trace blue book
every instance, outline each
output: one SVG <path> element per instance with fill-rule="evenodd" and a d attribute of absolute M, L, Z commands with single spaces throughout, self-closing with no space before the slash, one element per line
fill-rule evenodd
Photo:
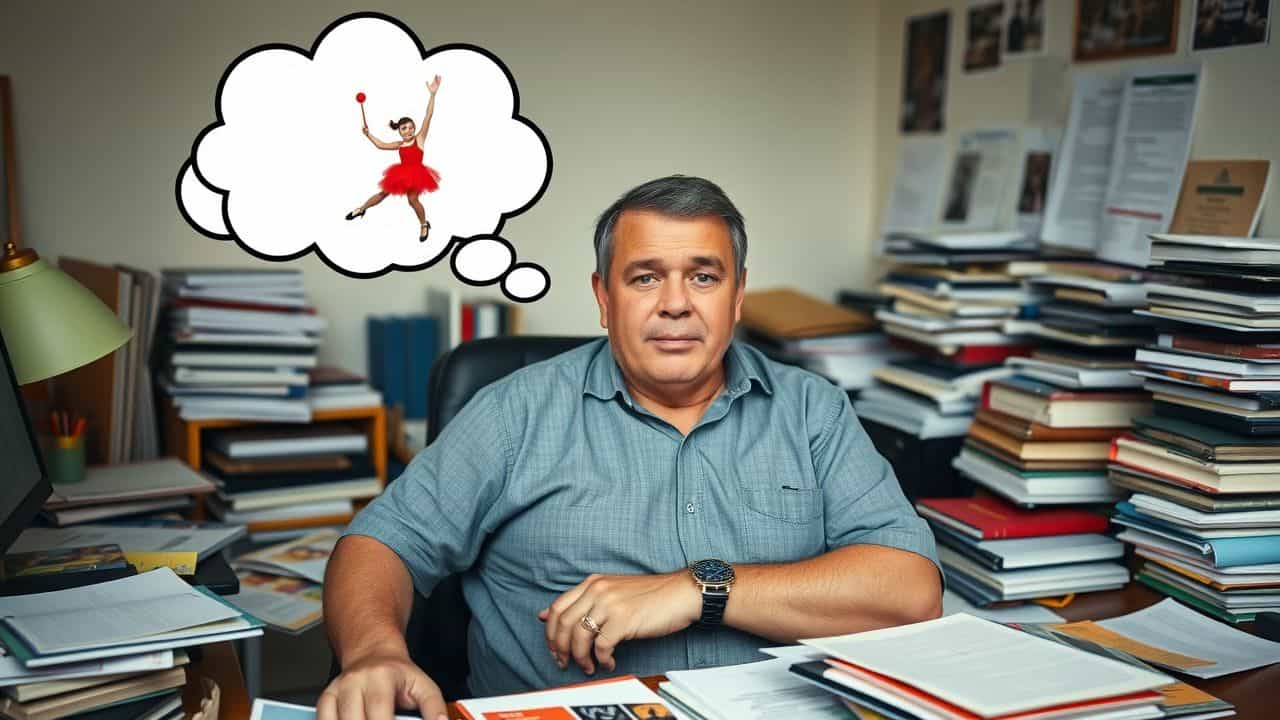
<path fill-rule="evenodd" d="M 425 419 L 427 415 L 429 375 L 438 351 L 439 335 L 437 318 L 429 315 L 416 315 L 408 317 L 406 369 L 407 376 L 406 383 L 405 417 L 413 419 Z"/>
<path fill-rule="evenodd" d="M 398 405 L 404 408 L 407 395 L 406 389 L 407 333 L 408 323 L 404 318 L 389 317 L 369 317 L 367 326 L 368 332 L 369 375 L 371 384 L 382 392 L 385 405 L 392 407 Z"/>
<path fill-rule="evenodd" d="M 1114 522 L 1159 536 L 1198 551 L 1203 555 L 1211 557 L 1215 567 L 1223 568 L 1247 565 L 1280 563 L 1280 532 L 1270 535 L 1226 537 L 1205 537 L 1194 530 L 1142 514 L 1136 507 L 1127 501 L 1116 504 L 1117 515 L 1112 518 Z"/>

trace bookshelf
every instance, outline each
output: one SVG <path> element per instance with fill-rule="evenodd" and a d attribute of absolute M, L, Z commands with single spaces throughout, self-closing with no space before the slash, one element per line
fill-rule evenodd
<path fill-rule="evenodd" d="M 176 456 L 198 471 L 201 467 L 203 455 L 202 441 L 205 430 L 247 427 L 264 424 L 257 421 L 229 420 L 200 420 L 190 421 L 181 419 L 172 403 L 164 404 L 164 435 L 168 453 Z M 378 476 L 384 487 L 387 481 L 387 455 L 386 410 L 382 405 L 363 408 L 324 410 L 314 412 L 311 424 L 338 422 L 363 428 L 368 438 L 371 461 Z"/>

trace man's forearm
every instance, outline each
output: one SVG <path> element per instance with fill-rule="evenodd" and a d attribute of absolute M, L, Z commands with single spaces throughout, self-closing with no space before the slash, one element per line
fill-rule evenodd
<path fill-rule="evenodd" d="M 936 566 L 926 558 L 907 551 L 874 545 L 856 545 L 840 548 L 807 560 L 784 564 L 734 566 L 738 578 L 731 592 L 723 620 L 728 625 L 784 644 L 801 638 L 835 635 L 931 619 L 941 613 L 941 584 Z"/>
<path fill-rule="evenodd" d="M 342 668 L 354 661 L 372 654 L 408 654 L 403 634 L 412 606 L 413 588 L 410 576 L 399 556 L 380 542 L 365 536 L 351 535 L 339 541 L 327 564 L 323 593 L 325 624 L 332 645 Z"/>

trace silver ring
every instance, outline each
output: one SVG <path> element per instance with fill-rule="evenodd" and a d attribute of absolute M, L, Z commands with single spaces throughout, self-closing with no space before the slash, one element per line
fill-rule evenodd
<path fill-rule="evenodd" d="M 597 623 L 597 622 L 588 615 L 584 615 L 580 622 L 581 627 L 597 635 L 602 634 L 602 628 Z"/>

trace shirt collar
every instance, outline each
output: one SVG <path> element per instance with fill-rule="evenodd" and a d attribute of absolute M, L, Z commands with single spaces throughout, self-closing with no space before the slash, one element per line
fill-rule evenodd
<path fill-rule="evenodd" d="M 749 391 L 753 380 L 766 394 L 773 394 L 772 379 L 762 356 L 735 340 L 730 345 L 724 356 L 726 379 L 726 393 L 736 398 Z M 592 358 L 588 367 L 583 392 L 603 400 L 611 400 L 620 393 L 630 405 L 631 399 L 610 344 L 606 338 Z"/>

